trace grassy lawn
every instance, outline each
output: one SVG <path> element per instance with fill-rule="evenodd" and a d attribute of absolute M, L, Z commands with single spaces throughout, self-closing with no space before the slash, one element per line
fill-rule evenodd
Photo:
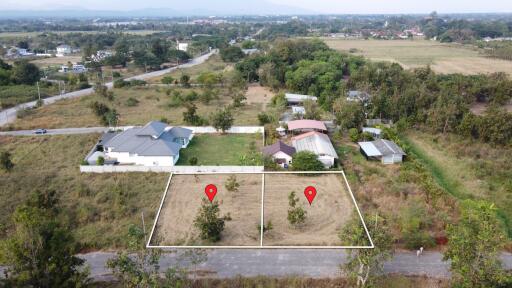
<path fill-rule="evenodd" d="M 259 152 L 262 147 L 262 134 L 203 134 L 201 135 L 196 135 L 187 148 L 180 151 L 180 157 L 177 165 L 189 165 L 189 160 L 193 157 L 197 157 L 198 161 L 198 165 L 240 165 L 240 156 L 249 153 L 251 144 L 252 141 L 257 151 Z"/>
<path fill-rule="evenodd" d="M 435 41 L 423 40 L 346 40 L 342 39 L 322 38 L 331 48 L 342 51 L 347 52 L 351 49 L 358 49 L 355 54 L 364 56 L 373 60 L 382 61 L 389 61 L 399 63 L 405 68 L 413 68 L 421 66 L 431 65 L 434 70 L 439 73 L 454 73 L 471 74 L 501 72 L 506 72 L 512 75 L 512 64 L 508 61 L 488 58 L 481 54 L 477 48 L 455 44 L 446 44 Z"/>
<path fill-rule="evenodd" d="M 411 146 L 411 150 L 428 168 L 438 184 L 458 199 L 483 199 L 493 202 L 499 209 L 498 213 L 506 226 L 510 238 L 512 238 L 512 162 L 512 150 L 505 148 L 497 148 L 481 143 L 475 143 L 453 135 L 441 136 L 434 136 L 424 133 L 412 132 L 407 135 L 405 140 Z"/>
<path fill-rule="evenodd" d="M 17 205 L 21 204 L 35 191 L 55 190 L 60 199 L 60 204 L 63 210 L 62 217 L 66 217 L 75 236 L 88 249 L 111 249 L 124 246 L 129 225 L 141 223 L 141 211 L 145 214 L 147 229 L 150 229 L 157 211 L 159 202 L 169 175 L 165 173 L 160 174 L 152 173 L 83 174 L 79 170 L 79 163 L 99 138 L 98 134 L 83 135 L 28 137 L 0 137 L 0 147 L 12 153 L 12 157 L 15 167 L 9 174 L 0 170 L 0 238 L 4 238 L 11 230 L 11 215 Z"/>
<path fill-rule="evenodd" d="M 95 101 L 104 102 L 109 106 L 115 108 L 120 115 L 119 125 L 142 125 L 152 120 L 167 119 L 171 125 L 184 125 L 183 118 L 184 107 L 169 107 L 171 96 L 166 95 L 167 88 L 160 88 L 137 87 L 131 88 L 114 89 L 115 100 L 108 101 L 100 96 L 92 95 L 59 101 L 53 104 L 35 109 L 32 113 L 22 119 L 18 119 L 11 125 L 12 129 L 56 128 L 77 127 L 87 127 L 102 126 L 88 105 Z M 251 103 L 236 109 L 233 114 L 235 118 L 235 125 L 258 125 L 257 115 L 263 110 L 264 103 Z M 212 100 L 208 105 L 196 100 L 195 104 L 198 109 L 197 113 L 202 117 L 207 118 L 219 108 L 229 105 L 233 101 L 226 90 L 222 90 L 218 100 Z M 126 103 L 129 98 L 136 98 L 140 102 L 135 106 L 128 106 Z M 193 89 L 174 88 L 186 94 Z"/>

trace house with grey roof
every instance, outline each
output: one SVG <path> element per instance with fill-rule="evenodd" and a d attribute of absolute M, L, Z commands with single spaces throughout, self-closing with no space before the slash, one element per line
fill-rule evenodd
<path fill-rule="evenodd" d="M 407 155 L 397 144 L 391 141 L 383 139 L 380 139 L 375 141 L 369 142 L 359 142 L 358 144 L 360 148 L 361 153 L 368 159 L 375 159 L 380 160 L 384 164 L 391 164 L 400 163 L 403 161 L 403 157 Z"/>
<path fill-rule="evenodd" d="M 293 155 L 296 153 L 296 149 L 293 147 L 288 145 L 281 141 L 279 141 L 269 146 L 265 146 L 262 150 L 263 155 L 270 157 L 278 164 L 284 167 L 291 164 Z"/>
<path fill-rule="evenodd" d="M 125 164 L 149 166 L 173 166 L 178 161 L 180 150 L 187 147 L 193 137 L 193 131 L 185 128 L 177 127 L 170 127 L 166 124 L 158 121 L 148 122 L 144 127 L 134 127 L 121 132 L 109 133 L 110 135 L 102 137 L 98 145 L 99 150 L 103 152 L 106 163 L 114 162 L 122 165 Z"/>
<path fill-rule="evenodd" d="M 347 93 L 347 101 L 352 101 L 365 102 L 363 103 L 367 102 L 371 100 L 371 95 L 364 91 L 352 90 Z"/>

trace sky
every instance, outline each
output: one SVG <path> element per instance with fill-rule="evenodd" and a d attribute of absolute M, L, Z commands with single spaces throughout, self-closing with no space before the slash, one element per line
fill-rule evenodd
<path fill-rule="evenodd" d="M 15 0 L 0 0 L 0 10 L 52 10 L 75 9 L 104 10 L 131 10 L 157 8 L 167 8 L 180 11 L 184 10 L 189 11 L 196 9 L 219 11 L 229 11 L 234 5 L 238 6 L 246 4 L 250 6 L 268 1 L 266 5 L 270 7 L 271 11 L 293 7 L 298 8 L 302 11 L 309 11 L 313 14 L 368 14 L 419 13 L 428 13 L 435 10 L 440 13 L 497 12 L 512 12 L 512 0 L 256 0 L 185 0 L 148 0 L 144 1 L 136 0 L 27 0 L 23 1 Z"/>

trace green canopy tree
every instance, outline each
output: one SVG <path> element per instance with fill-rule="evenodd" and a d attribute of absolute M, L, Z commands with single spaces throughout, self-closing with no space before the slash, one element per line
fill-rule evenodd
<path fill-rule="evenodd" d="M 460 209 L 461 217 L 457 223 L 450 224 L 447 229 L 448 240 L 448 246 L 444 256 L 444 260 L 451 260 L 451 270 L 453 274 L 453 281 L 460 287 L 510 287 L 512 280 L 504 271 L 499 256 L 504 246 L 506 239 L 502 226 L 497 217 L 497 210 L 494 205 L 485 201 L 466 200 L 462 202 Z"/>
<path fill-rule="evenodd" d="M 324 165 L 318 160 L 318 156 L 311 152 L 307 151 L 301 151 L 293 155 L 292 162 L 292 169 L 296 171 L 320 171 L 324 170 Z"/>
<path fill-rule="evenodd" d="M 223 133 L 231 128 L 234 122 L 234 118 L 229 108 L 225 108 L 217 111 L 211 115 L 211 124 L 217 131 L 221 131 Z"/>

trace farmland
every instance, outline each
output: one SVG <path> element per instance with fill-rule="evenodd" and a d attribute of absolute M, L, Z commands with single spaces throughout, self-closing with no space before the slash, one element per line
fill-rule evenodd
<path fill-rule="evenodd" d="M 444 44 L 436 41 L 422 40 L 343 40 L 339 39 L 323 38 L 324 42 L 332 48 L 341 51 L 348 52 L 352 49 L 356 55 L 360 55 L 376 61 L 388 61 L 398 63 L 407 69 L 430 65 L 434 71 L 445 74 L 454 73 L 471 74 L 501 72 L 512 74 L 512 66 L 510 61 L 489 58 L 484 56 L 478 49 L 471 46 L 466 46 L 458 44 Z"/>

